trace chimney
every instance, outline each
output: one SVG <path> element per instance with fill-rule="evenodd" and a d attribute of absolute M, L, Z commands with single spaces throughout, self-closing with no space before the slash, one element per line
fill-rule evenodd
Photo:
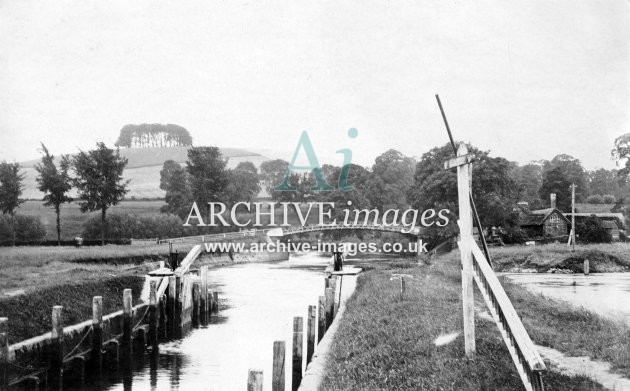
<path fill-rule="evenodd" d="M 556 208 L 556 195 L 555 193 L 551 193 L 550 195 L 550 199 L 551 207 L 552 209 Z"/>

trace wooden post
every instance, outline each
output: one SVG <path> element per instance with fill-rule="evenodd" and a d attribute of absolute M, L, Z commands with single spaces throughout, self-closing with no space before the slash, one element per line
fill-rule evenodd
<path fill-rule="evenodd" d="M 201 294 L 200 289 L 200 282 L 194 282 L 192 286 L 192 306 L 193 304 L 191 321 L 194 327 L 200 325 L 200 298 Z"/>
<path fill-rule="evenodd" d="M 168 336 L 171 337 L 174 335 L 175 326 L 176 310 L 176 295 L 177 288 L 176 283 L 177 281 L 175 276 L 170 276 L 169 279 L 167 303 L 167 310 L 166 308 L 167 316 L 167 324 Z"/>
<path fill-rule="evenodd" d="M 326 331 L 326 305 L 325 296 L 319 296 L 318 301 L 318 329 L 317 333 L 318 337 L 317 339 L 318 343 L 321 341 Z"/>
<path fill-rule="evenodd" d="M 157 285 L 155 279 L 150 282 L 149 307 L 149 327 L 148 336 L 150 345 L 154 348 L 158 345 L 158 310 L 157 289 Z"/>
<path fill-rule="evenodd" d="M 72 381 L 72 385 L 76 387 L 76 386 L 83 387 L 85 380 L 85 358 L 82 356 L 76 356 L 71 359 L 71 366 L 72 376 L 71 374 Z"/>
<path fill-rule="evenodd" d="M 103 333 L 103 301 L 102 296 L 94 296 L 92 306 L 92 340 L 90 358 L 90 368 L 98 378 L 102 375 L 102 361 L 103 363 L 102 355 Z"/>
<path fill-rule="evenodd" d="M 340 305 L 341 305 L 342 293 L 343 275 L 339 275 L 338 278 L 339 283 L 337 288 L 338 292 L 337 299 L 334 309 L 334 311 L 333 315 L 336 316 L 338 310 Z"/>
<path fill-rule="evenodd" d="M 130 360 L 132 351 L 132 330 L 133 326 L 132 321 L 132 289 L 124 289 L 123 294 L 123 333 L 122 338 L 123 360 Z"/>
<path fill-rule="evenodd" d="M 293 337 L 292 360 L 292 390 L 295 391 L 298 389 L 302 379 L 302 368 L 303 346 L 303 317 L 294 317 L 293 326 Z"/>
<path fill-rule="evenodd" d="M 462 159 L 457 163 L 459 217 L 460 239 L 459 243 L 462 266 L 462 293 L 465 352 L 466 356 L 470 357 L 474 356 L 476 350 L 475 343 L 473 272 L 472 247 L 473 238 L 472 211 L 470 202 L 471 180 L 472 165 L 468 158 L 461 159 L 468 154 L 468 150 L 465 144 L 461 144 L 457 152 L 457 157 L 453 160 Z"/>
<path fill-rule="evenodd" d="M 272 385 L 272 391 L 285 391 L 285 341 L 274 341 L 273 348 L 273 362 Z"/>
<path fill-rule="evenodd" d="M 306 364 L 310 363 L 312 357 L 314 352 L 315 340 L 316 318 L 316 306 L 308 306 L 307 332 L 307 345 Z"/>
<path fill-rule="evenodd" d="M 167 306 L 165 296 L 161 297 L 163 298 L 158 298 L 159 319 L 158 322 L 158 330 L 159 338 L 164 338 L 164 339 L 168 338 L 167 312 Z"/>
<path fill-rule="evenodd" d="M 247 391 L 263 391 L 263 371 L 261 370 L 250 369 L 248 374 Z"/>
<path fill-rule="evenodd" d="M 213 292 L 213 311 L 214 313 L 218 313 L 219 309 L 219 303 L 218 296 L 218 292 L 214 291 L 216 292 Z"/>
<path fill-rule="evenodd" d="M 49 363 L 50 365 L 48 382 L 49 386 L 52 390 L 62 390 L 63 376 L 63 331 L 62 306 L 54 306 L 52 309 L 52 320 L 51 341 Z"/>
<path fill-rule="evenodd" d="M 201 316 L 201 323 L 205 324 L 208 320 L 209 309 L 208 308 L 208 284 L 207 280 L 208 268 L 207 266 L 202 266 L 200 272 L 200 284 L 201 284 L 200 288 L 201 292 L 200 300 L 201 312 L 200 310 Z"/>
<path fill-rule="evenodd" d="M 333 307 L 332 311 L 333 317 L 333 319 L 337 312 L 339 304 L 338 297 L 339 293 L 339 276 L 335 275 L 331 277 L 331 282 L 330 286 L 333 292 L 333 299 L 332 303 Z"/>
<path fill-rule="evenodd" d="M 588 276 L 589 274 L 589 260 L 585 258 L 583 267 L 584 271 L 584 275 Z"/>
<path fill-rule="evenodd" d="M 326 330 L 328 330 L 328 329 L 332 323 L 333 319 L 333 308 L 334 296 L 332 288 L 326 288 L 325 293 L 325 298 Z"/>
<path fill-rule="evenodd" d="M 404 276 L 401 275 L 400 278 L 400 297 L 402 301 L 404 298 L 405 291 L 406 289 Z"/>
<path fill-rule="evenodd" d="M 181 301 L 182 299 L 182 280 L 181 276 L 175 276 L 175 305 L 174 328 L 174 334 L 177 338 L 181 337 L 182 331 L 183 310 L 183 306 Z"/>
<path fill-rule="evenodd" d="M 9 364 L 9 346 L 10 346 L 8 338 L 8 318 L 4 317 L 0 317 L 0 389 L 4 389 L 8 388 Z"/>

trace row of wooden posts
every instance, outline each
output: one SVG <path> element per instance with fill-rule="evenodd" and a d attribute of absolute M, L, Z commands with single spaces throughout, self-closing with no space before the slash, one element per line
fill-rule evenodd
<path fill-rule="evenodd" d="M 196 271 L 200 278 L 194 278 L 191 273 L 163 277 L 160 281 L 150 280 L 149 302 L 132 306 L 132 289 L 123 290 L 122 310 L 103 316 L 103 296 L 94 296 L 92 302 L 92 320 L 75 325 L 63 327 L 63 306 L 53 306 L 51 332 L 9 346 L 8 338 L 8 318 L 0 318 L 0 391 L 16 385 L 26 389 L 40 389 L 40 384 L 44 384 L 48 390 L 62 390 L 64 384 L 82 385 L 88 373 L 91 379 L 101 379 L 104 374 L 104 363 L 109 363 L 108 367 L 118 368 L 119 363 L 125 368 L 131 362 L 132 354 L 140 354 L 149 349 L 156 352 L 160 341 L 181 337 L 190 327 L 208 323 L 211 313 L 218 313 L 218 292 L 209 292 L 207 284 L 207 266 Z M 15 376 L 15 369 L 22 367 L 18 364 L 23 361 L 38 362 L 37 369 L 30 373 Z M 70 350 L 65 346 L 69 343 L 75 346 Z M 79 335 L 81 340 L 75 345 L 74 341 Z"/>
<path fill-rule="evenodd" d="M 319 297 L 318 306 L 309 305 L 307 315 L 306 346 L 306 366 L 311 362 L 316 346 L 320 342 L 331 325 L 337 313 L 341 299 L 341 292 L 343 279 L 343 275 L 334 275 L 325 277 L 325 286 L 324 295 Z M 293 321 L 291 369 L 292 373 L 292 384 L 291 389 L 294 391 L 298 389 L 302 380 L 303 373 L 304 341 L 304 317 L 294 317 Z M 285 371 L 286 341 L 273 341 L 272 387 L 272 391 L 284 391 L 286 376 Z M 259 369 L 249 369 L 247 384 L 247 391 L 263 391 L 263 371 Z"/>

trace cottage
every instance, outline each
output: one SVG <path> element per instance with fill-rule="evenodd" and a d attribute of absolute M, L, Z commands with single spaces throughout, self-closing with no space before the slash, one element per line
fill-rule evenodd
<path fill-rule="evenodd" d="M 570 221 L 556 207 L 556 194 L 551 194 L 551 207 L 546 209 L 530 210 L 527 202 L 520 202 L 517 204 L 519 216 L 519 225 L 526 233 L 530 238 L 543 237 L 560 237 L 568 235 L 570 225 Z"/>

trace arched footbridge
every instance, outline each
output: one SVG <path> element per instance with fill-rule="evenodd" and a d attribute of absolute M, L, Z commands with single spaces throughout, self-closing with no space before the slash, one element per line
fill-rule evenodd
<path fill-rule="evenodd" d="M 304 225 L 272 228 L 243 230 L 234 232 L 228 232 L 216 234 L 211 234 L 162 239 L 157 243 L 198 243 L 220 241 L 234 241 L 252 239 L 257 237 L 261 238 L 282 237 L 312 232 L 334 231 L 345 230 L 365 230 L 372 231 L 391 232 L 415 236 L 419 235 L 420 229 L 416 227 L 409 230 L 409 228 L 401 225 L 364 225 L 360 224 L 338 225 L 325 225 L 314 224 L 310 225 Z"/>

